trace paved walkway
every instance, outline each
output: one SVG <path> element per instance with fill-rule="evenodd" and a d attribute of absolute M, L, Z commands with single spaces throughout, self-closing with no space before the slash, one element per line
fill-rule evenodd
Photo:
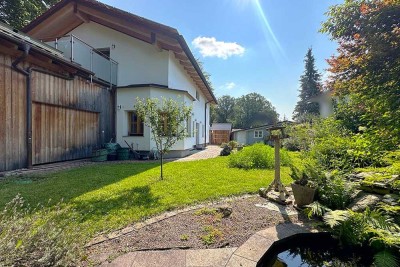
<path fill-rule="evenodd" d="M 213 158 L 219 156 L 222 149 L 218 146 L 214 145 L 209 145 L 203 150 L 193 150 L 191 155 L 190 155 L 186 157 L 175 160 L 176 161 L 180 162 L 183 161 L 190 161 L 204 159 Z"/>
<path fill-rule="evenodd" d="M 206 249 L 192 250 L 173 250 L 151 251 L 140 251 L 127 253 L 117 258 L 112 262 L 101 265 L 103 267 L 196 267 L 245 267 L 256 266 L 257 262 L 274 242 L 280 239 L 299 233 L 304 233 L 313 231 L 309 226 L 301 224 L 296 224 L 286 223 L 265 229 L 256 233 L 247 240 L 244 244 L 237 248 Z"/>

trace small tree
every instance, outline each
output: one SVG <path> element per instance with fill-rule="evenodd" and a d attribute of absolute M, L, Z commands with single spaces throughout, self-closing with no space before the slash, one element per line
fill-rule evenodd
<path fill-rule="evenodd" d="M 192 108 L 184 105 L 186 104 L 182 101 L 181 103 L 170 99 L 162 98 L 162 100 L 155 98 L 148 98 L 144 100 L 137 98 L 137 102 L 135 105 L 135 109 L 138 115 L 142 120 L 144 124 L 150 128 L 152 135 L 152 139 L 156 142 L 156 147 L 160 155 L 160 172 L 161 170 L 160 178 L 163 179 L 163 157 L 176 142 L 183 139 L 187 136 L 187 132 L 185 124 L 190 116 Z"/>

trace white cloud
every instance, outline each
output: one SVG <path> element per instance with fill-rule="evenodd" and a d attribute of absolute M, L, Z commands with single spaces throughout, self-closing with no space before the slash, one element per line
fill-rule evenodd
<path fill-rule="evenodd" d="M 235 42 L 230 43 L 221 41 L 217 41 L 215 37 L 204 37 L 198 36 L 200 37 L 195 38 L 192 42 L 195 48 L 199 49 L 203 57 L 216 57 L 226 59 L 231 56 L 236 55 L 242 56 L 246 49 Z"/>
<path fill-rule="evenodd" d="M 230 83 L 226 83 L 224 87 L 229 90 L 234 88 L 236 85 L 234 82 L 228 82 Z"/>

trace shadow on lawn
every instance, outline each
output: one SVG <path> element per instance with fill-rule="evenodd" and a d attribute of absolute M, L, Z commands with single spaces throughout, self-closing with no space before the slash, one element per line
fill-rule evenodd
<path fill-rule="evenodd" d="M 139 186 L 128 189 L 118 193 L 118 195 L 103 199 L 73 200 L 73 209 L 79 214 L 79 218 L 84 222 L 89 221 L 93 222 L 100 221 L 105 221 L 103 217 L 112 216 L 117 216 L 127 210 L 134 210 L 138 208 L 143 208 L 140 210 L 150 210 L 157 207 L 159 204 L 159 197 L 155 197 L 151 192 L 151 188 L 148 185 L 144 186 Z"/>
<path fill-rule="evenodd" d="M 46 206 L 52 206 L 62 200 L 65 203 L 69 203 L 71 200 L 84 194 L 121 181 L 129 177 L 134 176 L 154 168 L 159 168 L 158 163 L 146 163 L 134 164 L 130 163 L 118 164 L 99 164 L 87 166 L 51 173 L 18 177 L 13 177 L 0 181 L 0 210 L 19 193 L 32 207 L 38 204 Z M 21 180 L 26 181 L 31 181 L 28 183 L 20 183 Z M 135 187 L 128 190 L 135 191 Z"/>

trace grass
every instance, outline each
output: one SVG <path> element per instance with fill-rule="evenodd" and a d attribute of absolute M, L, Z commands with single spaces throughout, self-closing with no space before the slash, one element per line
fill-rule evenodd
<path fill-rule="evenodd" d="M 214 159 L 186 162 L 170 162 L 166 164 L 164 170 L 165 176 L 164 180 L 159 180 L 159 165 L 155 162 L 113 164 L 101 163 L 44 175 L 24 176 L 17 178 L 10 178 L 0 181 L 0 208 L 3 209 L 4 205 L 19 194 L 33 207 L 40 203 L 51 207 L 62 200 L 64 208 L 70 209 L 70 215 L 81 219 L 78 223 L 82 233 L 82 237 L 87 239 L 96 234 L 121 228 L 129 224 L 162 212 L 187 205 L 226 196 L 257 192 L 260 187 L 265 187 L 273 180 L 274 170 L 243 170 L 235 168 L 228 168 L 228 157 L 219 157 Z M 291 182 L 289 167 L 282 167 L 281 172 L 282 182 L 286 184 Z"/>

